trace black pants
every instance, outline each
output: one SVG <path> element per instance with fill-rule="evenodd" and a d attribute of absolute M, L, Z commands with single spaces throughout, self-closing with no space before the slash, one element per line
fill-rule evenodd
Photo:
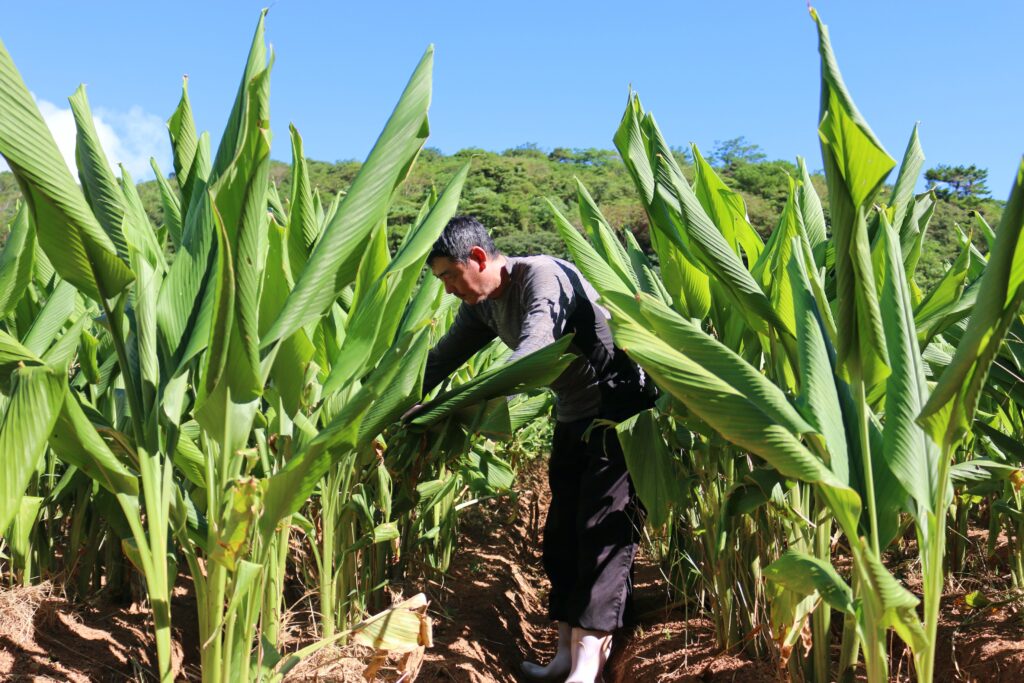
<path fill-rule="evenodd" d="M 619 441 L 613 428 L 595 427 L 585 442 L 583 437 L 592 420 L 588 420 L 555 424 L 549 471 L 549 480 L 552 498 L 544 530 L 543 549 L 544 566 L 550 580 L 549 613 L 551 619 L 592 630 L 609 631 L 622 627 L 631 609 L 632 587 L 632 567 L 645 515 L 628 473 Z"/>

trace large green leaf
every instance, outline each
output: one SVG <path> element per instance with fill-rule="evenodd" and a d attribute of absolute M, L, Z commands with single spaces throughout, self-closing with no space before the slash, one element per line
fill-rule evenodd
<path fill-rule="evenodd" d="M 171 355 L 183 360 L 188 356 L 186 349 L 194 339 L 201 340 L 202 346 L 207 342 L 209 320 L 205 321 L 205 330 L 200 323 L 202 306 L 210 296 L 206 282 L 214 261 L 213 248 L 217 233 L 215 224 L 213 199 L 203 181 L 198 181 L 194 191 L 193 202 L 186 215 L 181 244 L 167 275 L 162 284 L 158 299 L 158 324 L 167 349 Z"/>
<path fill-rule="evenodd" d="M 626 250 L 618 240 L 612 228 L 605 218 L 582 182 L 576 178 L 578 203 L 584 228 L 588 236 L 590 242 L 606 262 L 633 291 L 639 290 L 639 280 L 633 269 Z"/>
<path fill-rule="evenodd" d="M 425 405 L 411 421 L 414 426 L 424 427 L 435 424 L 456 410 L 497 397 L 520 393 L 539 387 L 547 386 L 560 375 L 576 356 L 565 354 L 572 340 L 572 335 L 566 335 L 547 346 L 507 364 L 499 365 L 479 374 L 471 380 L 440 395 Z"/>
<path fill-rule="evenodd" d="M 812 8 L 812 16 L 817 23 L 821 58 L 821 108 L 819 130 L 829 196 L 832 233 L 835 241 L 838 344 L 838 364 L 841 372 L 858 371 L 869 388 L 889 373 L 868 235 L 867 216 L 874 198 L 895 162 L 886 152 L 854 104 L 843 82 L 831 45 L 827 29 Z"/>
<path fill-rule="evenodd" d="M 470 163 L 466 163 L 456 172 L 421 223 L 414 227 L 393 258 L 371 284 L 357 288 L 357 294 L 346 329 L 345 340 L 335 357 L 330 374 L 324 384 L 324 393 L 331 393 L 362 374 L 376 363 L 380 356 L 393 340 L 407 303 L 420 276 L 423 262 L 435 241 L 456 211 L 463 186 L 468 175 Z"/>
<path fill-rule="evenodd" d="M 260 523 L 260 534 L 268 539 L 280 520 L 299 509 L 332 465 L 343 457 L 350 456 L 360 439 L 360 430 L 365 417 L 375 403 L 407 368 L 406 355 L 425 331 L 406 334 L 392 347 L 362 385 L 349 396 L 331 420 L 315 437 L 305 444 L 283 469 L 276 473 L 267 481 L 264 499 L 265 511 Z"/>
<path fill-rule="evenodd" d="M 960 321 L 968 316 L 974 303 L 974 297 L 964 297 L 965 289 L 967 284 L 971 261 L 971 251 L 966 245 L 962 245 L 960 254 L 940 279 L 920 302 L 914 312 L 915 325 L 920 342 L 925 344 L 952 324 Z"/>
<path fill-rule="evenodd" d="M 253 75 L 247 85 L 242 107 L 243 123 L 237 134 L 237 148 L 230 162 L 212 185 L 217 211 L 222 221 L 230 250 L 234 283 L 234 323 L 230 328 L 230 341 L 225 374 L 234 403 L 250 403 L 261 395 L 263 386 L 259 347 L 259 300 L 268 243 L 268 217 L 266 203 L 270 159 L 269 86 L 270 67 L 262 64 L 262 68 Z M 247 431 L 246 425 L 238 425 Z"/>
<path fill-rule="evenodd" d="M 39 356 L 24 346 L 14 337 L 0 328 L 0 383 L 4 388 L 4 393 L 8 393 L 6 387 L 13 373 L 22 365 L 42 365 L 43 361 Z"/>
<path fill-rule="evenodd" d="M 257 76 L 266 69 L 267 58 L 264 31 L 267 9 L 263 9 L 260 14 L 234 102 L 226 124 L 210 174 L 211 183 L 217 180 L 234 162 L 239 150 L 242 146 L 241 139 L 246 136 L 247 120 L 250 108 L 247 101 L 252 83 Z"/>
<path fill-rule="evenodd" d="M 893 211 L 891 219 L 892 225 L 900 237 L 901 247 L 905 242 L 905 236 L 915 230 L 913 206 L 915 201 L 914 190 L 921 173 L 925 159 L 918 137 L 918 125 L 915 124 L 902 161 L 889 203 Z"/>
<path fill-rule="evenodd" d="M 626 294 L 633 294 L 636 290 L 630 279 L 626 278 L 622 272 L 618 271 L 607 262 L 593 245 L 588 242 L 549 199 L 548 204 L 555 219 L 556 226 L 572 257 L 573 261 L 581 271 L 588 282 L 592 284 L 599 292 L 616 291 Z"/>
<path fill-rule="evenodd" d="M 307 163 L 303 153 L 302 139 L 294 125 L 289 125 L 291 139 L 292 155 L 292 178 L 287 231 L 288 235 L 288 251 L 290 270 L 292 277 L 304 267 L 310 250 L 318 237 L 320 228 L 314 204 Z"/>
<path fill-rule="evenodd" d="M 763 241 L 747 220 L 747 213 L 742 197 L 737 193 L 729 189 L 704 158 L 695 144 L 691 144 L 695 170 L 694 185 L 694 192 L 708 216 L 721 232 L 738 256 L 744 260 L 748 268 L 752 270 L 764 247 Z"/>
<path fill-rule="evenodd" d="M 795 335 L 795 318 L 793 298 L 793 288 L 787 268 L 796 238 L 798 247 L 804 238 L 800 210 L 797 204 L 797 188 L 793 180 L 789 179 L 790 190 L 778 223 L 758 261 L 751 269 L 754 276 L 769 293 L 769 298 L 776 311 L 782 327 L 791 335 Z"/>
<path fill-rule="evenodd" d="M 66 383 L 63 373 L 44 366 L 18 368 L 14 373 L 15 388 L 0 426 L 0 533 L 7 529 L 19 510 L 21 499 L 43 453 L 55 423 L 66 389 Z"/>
<path fill-rule="evenodd" d="M 75 312 L 78 293 L 72 285 L 65 281 L 59 283 L 50 296 L 43 308 L 33 321 L 31 326 L 22 341 L 27 348 L 37 355 L 42 356 L 50 346 Z"/>
<path fill-rule="evenodd" d="M 639 497 L 647 511 L 647 519 L 655 527 L 659 527 L 668 520 L 672 508 L 682 500 L 679 472 L 675 466 L 672 455 L 660 431 L 654 410 L 646 410 L 616 425 L 617 436 L 621 444 L 629 472 Z"/>
<path fill-rule="evenodd" d="M 795 434 L 815 434 L 815 430 L 788 401 L 783 391 L 735 352 L 690 321 L 680 316 L 655 298 L 645 294 L 627 297 L 615 292 L 606 292 L 601 301 L 618 315 L 611 320 L 614 327 L 617 319 L 630 318 L 662 342 L 702 368 L 702 370 L 754 402 L 764 416 Z"/>
<path fill-rule="evenodd" d="M 0 151 L 14 174 L 30 209 L 40 245 L 61 277 L 73 284 L 86 295 L 96 300 L 114 297 L 132 281 L 132 273 L 118 255 L 114 244 L 97 221 L 66 165 L 49 130 L 4 45 L 0 41 Z"/>
<path fill-rule="evenodd" d="M 176 179 L 182 194 L 182 206 L 187 209 L 191 205 L 193 190 L 197 179 L 205 183 L 209 176 L 210 164 L 207 137 L 204 141 L 197 136 L 187 88 L 188 76 L 183 77 L 182 92 L 178 105 L 167 123 L 173 154 L 173 162 Z"/>
<path fill-rule="evenodd" d="M 369 232 L 384 221 L 392 193 L 403 180 L 428 134 L 427 111 L 430 101 L 433 48 L 426 50 L 386 126 L 312 252 L 281 314 L 262 341 L 264 347 L 291 334 L 299 328 L 321 316 L 353 278 Z"/>
<path fill-rule="evenodd" d="M 800 182 L 797 192 L 797 199 L 805 233 L 812 247 L 816 247 L 826 241 L 826 224 L 820 200 L 815 189 L 803 157 L 797 157 L 798 166 L 800 173 Z"/>
<path fill-rule="evenodd" d="M 161 205 L 163 212 L 163 225 L 166 229 L 175 250 L 180 247 L 182 232 L 182 213 L 181 202 L 178 196 L 171 187 L 155 159 L 151 158 L 150 164 L 160 191 Z"/>
<path fill-rule="evenodd" d="M 812 431 L 788 404 L 784 394 L 764 377 L 749 386 L 738 380 L 760 374 L 727 348 L 716 349 L 704 344 L 707 358 L 717 358 L 721 364 L 717 371 L 735 380 L 730 383 L 682 350 L 679 342 L 687 331 L 679 325 L 680 337 L 667 342 L 649 328 L 649 318 L 630 307 L 624 309 L 613 296 L 603 301 L 612 314 L 611 322 L 617 344 L 654 378 L 658 385 L 686 405 L 687 409 L 727 440 L 759 456 L 784 475 L 819 484 L 841 527 L 849 533 L 855 534 L 861 503 L 856 493 L 836 477 L 823 461 L 810 452 L 800 441 L 800 434 Z M 711 344 L 721 344 L 710 339 Z"/>
<path fill-rule="evenodd" d="M 95 216 L 115 246 L 122 260 L 129 262 L 129 243 L 122 231 L 124 216 L 123 196 L 96 132 L 84 85 L 80 86 L 69 99 L 76 126 L 76 160 L 83 190 Z"/>
<path fill-rule="evenodd" d="M 856 610 L 852 590 L 827 561 L 790 549 L 778 559 L 765 568 L 765 575 L 768 580 L 778 584 L 794 592 L 802 598 L 816 591 L 829 606 L 844 613 L 855 614 Z"/>
<path fill-rule="evenodd" d="M 62 460 L 78 468 L 113 494 L 135 497 L 139 494 L 139 477 L 116 457 L 84 412 L 73 392 L 68 392 L 64 398 L 50 438 L 50 446 Z"/>
<path fill-rule="evenodd" d="M 919 347 L 910 294 L 899 244 L 899 237 L 883 213 L 879 235 L 886 249 L 886 269 L 881 301 L 881 307 L 888 351 L 892 371 L 886 382 L 885 403 L 884 446 L 885 460 L 889 468 L 922 511 L 935 512 L 934 505 L 937 490 L 942 483 L 937 481 L 939 456 L 937 448 L 915 421 L 928 397 L 929 391 Z"/>
<path fill-rule="evenodd" d="M 804 416 L 824 437 L 829 466 L 840 481 L 850 481 L 849 451 L 843 416 L 832 362 L 834 350 L 824 329 L 821 312 L 812 289 L 811 280 L 813 269 L 813 261 L 798 239 L 794 239 L 789 267 L 789 277 L 792 284 L 799 367 L 800 386 L 797 404 Z"/>
<path fill-rule="evenodd" d="M 35 231 L 29 219 L 28 209 L 25 204 L 20 204 L 7 236 L 7 240 L 0 256 L 0 318 L 5 318 L 13 312 L 31 281 L 34 262 L 35 241 Z"/>
<path fill-rule="evenodd" d="M 992 363 L 998 353 L 1010 324 L 1017 318 L 1024 295 L 1024 242 L 1020 239 L 1024 226 L 1024 159 L 1017 170 L 1013 188 L 996 232 L 996 241 L 981 281 L 976 303 L 965 332 L 958 345 L 952 361 L 941 376 L 920 416 L 921 423 L 938 444 L 948 447 L 969 429 Z"/>
<path fill-rule="evenodd" d="M 780 327 L 781 323 L 768 297 L 752 276 L 745 264 L 707 214 L 677 166 L 652 117 L 649 113 L 643 122 L 652 144 L 651 153 L 657 160 L 656 174 L 657 192 L 663 218 L 654 224 L 661 234 L 700 264 L 711 278 L 712 288 L 720 292 L 734 303 L 736 312 L 755 331 L 767 334 L 769 326 Z M 726 302 L 714 302 L 720 306 Z"/>
<path fill-rule="evenodd" d="M 708 276 L 685 250 L 681 250 L 664 234 L 672 228 L 672 218 L 663 192 L 658 192 L 655 180 L 656 167 L 663 165 L 670 167 L 662 172 L 676 171 L 674 157 L 651 159 L 650 144 L 651 131 L 645 130 L 642 124 L 644 113 L 638 96 L 631 91 L 622 120 L 614 138 L 617 147 L 640 195 L 651 225 L 662 225 L 660 229 L 650 231 L 651 245 L 658 256 L 664 285 L 678 311 L 692 318 L 703 319 L 707 314 L 712 303 Z"/>

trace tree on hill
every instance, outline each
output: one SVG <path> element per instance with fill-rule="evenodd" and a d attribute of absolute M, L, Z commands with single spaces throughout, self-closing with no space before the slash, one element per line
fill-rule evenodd
<path fill-rule="evenodd" d="M 757 144 L 747 142 L 745 135 L 723 141 L 719 140 L 715 141 L 713 150 L 707 159 L 714 165 L 726 169 L 732 169 L 743 164 L 761 163 L 767 159 L 766 155 Z"/>
<path fill-rule="evenodd" d="M 971 199 L 979 199 L 988 195 L 989 191 L 986 184 L 988 173 L 987 169 L 979 168 L 973 164 L 968 166 L 960 165 L 954 166 L 941 164 L 925 171 L 925 177 L 928 189 L 935 189 L 936 195 L 944 199 L 956 200 Z"/>

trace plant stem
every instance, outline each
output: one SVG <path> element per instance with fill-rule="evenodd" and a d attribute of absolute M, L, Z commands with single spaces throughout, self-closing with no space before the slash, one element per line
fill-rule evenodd
<path fill-rule="evenodd" d="M 916 657 L 918 680 L 924 683 L 929 683 L 933 680 L 935 655 L 937 647 L 937 628 L 944 583 L 944 561 L 946 538 L 947 514 L 950 503 L 947 494 L 950 487 L 949 478 L 952 444 L 947 441 L 943 446 L 940 458 L 933 511 L 927 517 L 927 533 L 931 538 L 920 539 L 927 545 L 923 548 L 922 559 L 924 602 L 924 621 L 926 649 Z"/>

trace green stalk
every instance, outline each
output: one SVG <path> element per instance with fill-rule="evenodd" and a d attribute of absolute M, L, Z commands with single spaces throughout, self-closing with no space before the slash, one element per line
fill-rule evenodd
<path fill-rule="evenodd" d="M 321 637 L 325 639 L 332 637 L 335 631 L 334 599 L 333 595 L 334 581 L 334 565 L 335 515 L 333 503 L 334 479 L 332 471 L 322 483 L 324 494 L 320 496 L 321 508 L 321 522 L 322 544 L 320 556 L 321 562 L 319 575 L 320 587 Z"/>
<path fill-rule="evenodd" d="M 946 496 L 949 486 L 952 445 L 947 441 L 942 450 L 937 479 L 936 498 L 933 504 L 933 512 L 927 516 L 927 532 L 930 538 L 924 539 L 919 535 L 919 542 L 924 541 L 928 546 L 923 548 L 922 559 L 924 602 L 924 621 L 926 649 L 916 656 L 916 665 L 920 682 L 930 683 L 934 676 L 934 663 L 937 646 L 937 629 L 944 583 L 944 569 L 943 562 L 945 554 L 947 515 L 950 502 Z"/>
<path fill-rule="evenodd" d="M 880 556 L 877 510 L 870 445 L 868 408 L 862 372 L 860 366 L 851 367 L 853 397 L 855 402 L 858 422 L 860 452 L 863 470 L 870 534 L 867 544 L 862 547 L 861 552 L 872 552 L 876 557 Z M 863 644 L 868 683 L 883 683 L 888 680 L 886 653 L 886 629 L 879 626 L 884 615 L 876 614 L 874 596 L 864 594 L 862 601 L 863 629 L 865 640 Z M 850 538 L 851 547 L 863 540 Z M 857 564 L 856 550 L 854 550 L 855 564 Z"/>
<path fill-rule="evenodd" d="M 880 555 L 877 512 L 870 445 L 868 409 L 865 388 L 862 375 L 859 367 L 852 370 L 851 374 L 853 378 L 851 384 L 853 391 L 853 397 L 856 407 L 859 432 L 860 451 L 864 476 L 864 482 L 868 511 L 870 535 L 870 547 L 875 555 Z"/>
<path fill-rule="evenodd" d="M 812 632 L 813 636 L 812 653 L 813 681 L 824 681 L 831 680 L 830 670 L 831 660 L 830 654 L 831 636 L 830 632 L 831 618 L 831 607 L 823 600 L 812 616 Z M 817 516 L 817 527 L 815 531 L 815 556 L 827 562 L 831 562 L 831 517 L 826 508 L 822 508 Z"/>

